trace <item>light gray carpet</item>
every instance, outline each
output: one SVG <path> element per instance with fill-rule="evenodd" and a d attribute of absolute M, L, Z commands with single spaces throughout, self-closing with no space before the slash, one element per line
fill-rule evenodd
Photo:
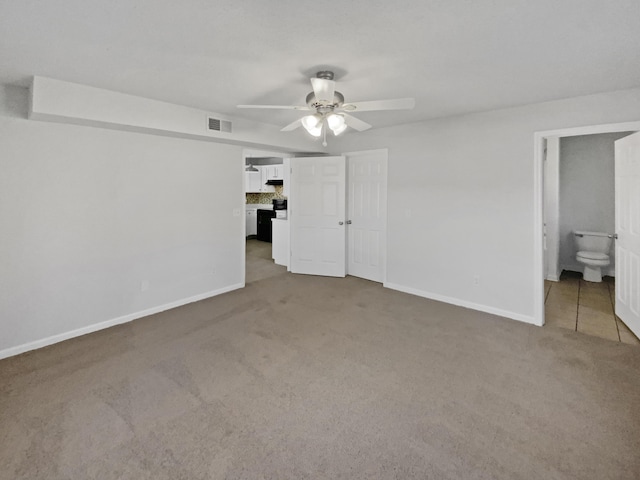
<path fill-rule="evenodd" d="M 640 479 L 640 348 L 550 327 L 540 328 L 396 292 L 357 278 L 338 279 L 291 275 L 270 262 L 267 248 L 257 242 L 248 254 L 249 282 L 247 288 L 56 345 L 0 362 L 0 479 L 507 479 Z"/>

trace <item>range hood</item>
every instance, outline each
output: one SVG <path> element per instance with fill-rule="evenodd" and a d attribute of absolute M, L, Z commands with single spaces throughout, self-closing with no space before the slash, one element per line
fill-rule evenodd
<path fill-rule="evenodd" d="M 281 179 L 277 179 L 279 180 L 268 180 L 266 183 L 266 185 L 282 186 L 283 184 L 283 180 Z"/>

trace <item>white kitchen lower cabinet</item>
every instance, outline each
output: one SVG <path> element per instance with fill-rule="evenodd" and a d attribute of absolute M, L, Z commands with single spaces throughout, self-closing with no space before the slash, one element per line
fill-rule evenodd
<path fill-rule="evenodd" d="M 246 236 L 257 235 L 257 209 L 246 209 Z"/>
<path fill-rule="evenodd" d="M 289 223 L 288 219 L 280 219 L 274 218 L 272 221 L 272 257 L 276 264 L 286 266 L 289 271 L 289 254 L 290 250 L 289 243 Z"/>

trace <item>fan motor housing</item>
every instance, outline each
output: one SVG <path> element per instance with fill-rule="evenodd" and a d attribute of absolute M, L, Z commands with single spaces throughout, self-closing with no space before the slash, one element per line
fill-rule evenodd
<path fill-rule="evenodd" d="M 306 98 L 306 102 L 309 107 L 318 111 L 318 113 L 327 113 L 332 111 L 336 108 L 341 106 L 344 102 L 344 96 L 339 92 L 335 90 L 333 99 L 333 103 L 330 104 L 316 101 L 316 98 L 314 92 L 309 93 Z"/>

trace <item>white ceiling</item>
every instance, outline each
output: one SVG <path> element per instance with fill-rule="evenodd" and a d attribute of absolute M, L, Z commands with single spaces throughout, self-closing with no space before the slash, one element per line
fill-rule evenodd
<path fill-rule="evenodd" d="M 339 1 L 271 0 L 59 0 L 0 0 L 0 83 L 27 85 L 31 75 L 41 75 L 200 108 L 228 115 L 284 125 L 298 117 L 300 112 L 237 110 L 236 104 L 302 104 L 311 87 L 307 78 L 323 67 L 332 69 L 347 102 L 415 96 L 416 110 L 399 112 L 362 112 L 358 116 L 376 127 L 640 86 L 640 0 L 343 0 Z"/>

